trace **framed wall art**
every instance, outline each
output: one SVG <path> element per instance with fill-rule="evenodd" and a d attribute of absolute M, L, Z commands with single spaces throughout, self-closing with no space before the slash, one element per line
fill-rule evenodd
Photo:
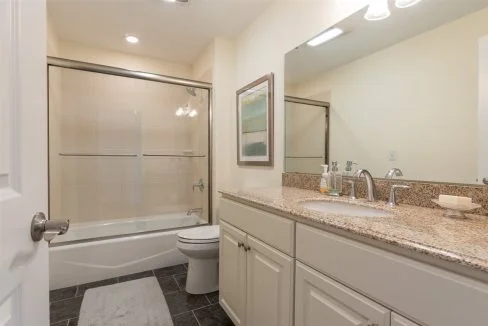
<path fill-rule="evenodd" d="M 256 166 L 273 166 L 273 151 L 274 139 L 273 135 L 274 91 L 274 75 L 270 73 L 247 85 L 236 92 L 237 98 L 237 165 Z"/>

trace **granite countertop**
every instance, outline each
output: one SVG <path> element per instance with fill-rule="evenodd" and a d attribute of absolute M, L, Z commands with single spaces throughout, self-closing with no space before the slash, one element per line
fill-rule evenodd
<path fill-rule="evenodd" d="M 336 198 L 324 195 L 314 191 L 285 187 L 275 187 L 273 188 L 254 188 L 231 191 L 220 191 L 224 197 L 243 201 L 282 212 L 292 217 L 298 222 L 311 223 L 319 228 L 322 224 L 325 229 L 336 229 L 349 232 L 355 235 L 379 241 L 402 248 L 429 255 L 442 260 L 459 264 L 479 271 L 488 272 L 488 217 L 468 214 L 466 219 L 454 219 L 443 216 L 444 210 L 405 205 L 400 205 L 394 208 L 388 207 L 385 202 L 377 202 L 371 203 L 361 199 L 351 201 L 346 197 Z M 306 200 L 325 200 L 348 202 L 353 204 L 381 209 L 391 213 L 389 217 L 353 217 L 336 214 L 322 213 L 302 208 L 297 204 Z"/>

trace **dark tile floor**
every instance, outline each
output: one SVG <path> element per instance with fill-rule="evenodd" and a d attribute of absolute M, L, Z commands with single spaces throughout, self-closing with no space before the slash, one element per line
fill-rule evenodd
<path fill-rule="evenodd" d="M 169 267 L 138 273 L 101 281 L 55 290 L 50 292 L 50 314 L 51 322 L 50 326 L 77 326 L 81 305 L 85 291 L 92 288 L 153 276 L 157 277 L 159 283 L 164 295 L 175 326 L 233 326 L 233 324 L 221 307 L 218 302 L 218 292 L 202 295 L 192 295 L 185 292 L 186 277 L 187 269 L 185 265 L 178 265 Z"/>

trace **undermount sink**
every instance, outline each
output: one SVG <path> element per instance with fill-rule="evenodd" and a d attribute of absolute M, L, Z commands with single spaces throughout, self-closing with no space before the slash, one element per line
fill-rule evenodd
<path fill-rule="evenodd" d="M 383 210 L 346 203 L 323 200 L 312 200 L 308 201 L 304 201 L 299 203 L 300 206 L 304 208 L 319 212 L 326 213 L 342 215 L 354 217 L 388 217 L 392 215 L 388 212 L 384 211 Z"/>

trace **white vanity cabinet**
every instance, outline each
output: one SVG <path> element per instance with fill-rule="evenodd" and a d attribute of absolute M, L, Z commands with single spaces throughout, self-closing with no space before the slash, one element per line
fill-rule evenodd
<path fill-rule="evenodd" d="M 220 304 L 232 320 L 236 326 L 240 326 L 245 325 L 245 309 L 246 299 L 245 295 L 246 291 L 246 253 L 242 248 L 246 241 L 246 234 L 243 232 L 221 221 L 220 228 L 219 275 Z"/>
<path fill-rule="evenodd" d="M 488 326 L 488 284 L 343 236 L 297 222 L 292 217 L 283 217 L 233 201 L 222 199 L 220 208 L 221 230 L 220 271 L 220 303 L 237 326 L 447 326 Z"/>
<path fill-rule="evenodd" d="M 236 326 L 256 326 L 260 325 L 273 326 L 293 326 L 294 258 L 288 254 L 277 249 L 276 247 L 288 248 L 289 239 L 283 243 L 279 239 L 285 235 L 280 235 L 280 230 L 289 233 L 291 228 L 294 235 L 294 222 L 233 202 L 222 200 L 221 204 L 220 229 L 220 303 Z M 255 235 L 263 230 L 256 231 L 252 227 L 246 227 L 247 217 L 254 214 L 261 214 L 257 217 L 265 219 L 270 218 L 276 221 L 285 223 L 276 229 L 269 229 L 261 234 L 262 238 L 258 239 Z M 277 242 L 275 247 L 269 244 Z M 228 220 L 234 221 L 232 226 Z"/>
<path fill-rule="evenodd" d="M 320 273 L 303 264 L 297 262 L 296 271 L 295 314 L 295 326 L 367 326 L 386 326 L 390 325 L 390 311 L 386 308 L 340 284 Z"/>

